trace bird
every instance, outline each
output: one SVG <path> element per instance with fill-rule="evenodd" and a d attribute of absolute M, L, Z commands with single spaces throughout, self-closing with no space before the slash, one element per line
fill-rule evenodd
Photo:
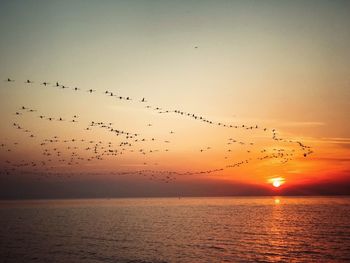
<path fill-rule="evenodd" d="M 6 78 L 8 79 L 4 81 L 8 82 L 14 82 L 15 80 L 8 78 Z"/>
<path fill-rule="evenodd" d="M 94 127 L 102 129 L 122 138 L 120 146 L 115 145 L 121 149 L 114 149 L 115 146 L 102 142 L 94 142 L 90 145 L 91 149 L 89 151 L 92 155 L 85 158 L 79 156 L 79 152 L 74 150 L 79 147 L 70 145 L 69 148 L 69 158 L 58 161 L 63 162 L 68 165 L 74 165 L 83 160 L 87 161 L 102 160 L 103 156 L 119 155 L 134 151 L 134 145 L 138 144 L 142 144 L 147 141 L 152 141 L 153 148 L 156 144 L 154 137 L 140 139 L 141 134 L 138 134 L 123 130 L 122 127 L 117 128 L 113 126 L 111 122 L 93 122 L 93 120 L 86 130 L 94 129 Z M 231 125 L 221 122 L 217 122 L 210 120 L 199 114 L 190 113 L 180 110 L 169 110 L 145 104 L 145 108 L 158 111 L 158 113 L 173 113 L 187 117 L 202 123 L 228 128 L 243 128 L 242 130 L 249 130 L 257 129 L 267 131 L 267 129 L 255 124 L 253 126 L 243 125 Z M 291 156 L 299 149 L 292 149 L 288 151 L 282 148 L 277 147 L 272 151 L 265 152 L 265 156 L 257 156 L 257 159 L 279 158 L 283 162 L 289 160 Z M 278 138 L 276 130 L 272 129 L 272 139 L 286 143 L 297 143 L 300 150 L 304 152 L 301 154 L 305 157 L 312 153 L 310 147 L 305 145 L 301 142 L 294 140 L 290 140 Z M 229 139 L 228 145 L 236 143 L 241 145 L 241 147 L 249 147 L 249 149 L 243 149 L 245 153 L 249 153 L 252 155 L 255 151 L 256 144 L 248 141 L 242 142 L 238 139 L 237 140 Z M 26 112 L 34 112 L 35 110 L 22 106 L 14 115 L 22 115 L 21 120 L 26 116 Z M 17 130 L 29 133 L 30 137 L 35 137 L 26 127 L 21 127 L 20 124 L 14 123 L 12 127 Z M 52 145 L 56 143 L 67 141 L 56 138 L 52 138 L 39 145 Z M 195 174 L 210 173 L 223 170 L 221 168 L 213 170 L 188 172 L 182 174 Z M 144 155 L 157 152 L 159 149 L 150 149 L 144 148 L 140 153 Z M 228 166 L 233 167 L 239 167 L 249 162 L 250 158 Z M 42 119 L 64 121 L 63 117 L 55 118 L 46 118 L 43 113 L 38 117 Z M 37 163 L 23 162 L 17 167 L 34 166 Z M 45 156 L 53 155 L 52 151 L 58 152 L 56 148 L 45 150 Z M 142 171 L 142 174 L 149 176 L 154 173 L 158 173 L 161 171 Z M 212 148 L 202 146 L 200 152 L 204 152 Z M 60 85 L 57 80 L 56 86 L 65 89 L 69 86 Z M 78 118 L 76 115 L 68 122 L 77 122 Z M 106 90 L 105 94 L 116 97 L 112 92 Z M 117 97 L 124 100 L 133 100 L 129 97 Z M 162 142 L 169 143 L 171 142 L 158 139 L 157 142 Z M 38 82 L 47 87 L 48 82 Z M 9 77 L 6 82 L 14 82 Z M 24 83 L 34 83 L 30 79 Z M 71 89 L 76 91 L 81 90 L 76 87 Z M 140 102 L 146 102 L 146 98 L 142 98 Z M 169 128 L 168 133 L 173 134 L 173 131 Z M 44 160 L 47 163 L 55 160 Z M 96 92 L 91 89 L 86 92 Z M 227 160 L 229 156 L 222 156 Z M 11 171 L 10 167 L 5 169 Z M 166 182 L 172 181 L 168 178 Z M 64 152 L 60 152 L 60 154 L 64 155 Z M 50 171 L 53 175 L 55 171 Z M 266 150 L 261 151 L 263 154 Z M 86 140 L 86 144 L 90 143 Z M 257 153 L 261 153 L 258 149 Z M 167 148 L 165 151 L 169 151 Z M 52 166 L 50 169 L 54 169 Z"/>

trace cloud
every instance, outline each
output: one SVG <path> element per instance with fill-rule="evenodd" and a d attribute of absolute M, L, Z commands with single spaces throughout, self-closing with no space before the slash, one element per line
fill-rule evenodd
<path fill-rule="evenodd" d="M 321 140 L 326 141 L 332 143 L 337 143 L 344 144 L 342 143 L 349 144 L 350 144 L 350 138 L 344 137 L 346 138 L 342 137 L 344 138 L 336 137 L 325 137 L 321 138 Z"/>
<path fill-rule="evenodd" d="M 332 178 L 325 180 L 317 182 L 313 181 L 304 181 L 303 183 L 291 185 L 290 186 L 286 185 L 286 187 L 282 190 L 281 194 L 284 195 L 350 195 L 350 171 L 343 171 L 343 176 L 338 179 Z"/>
<path fill-rule="evenodd" d="M 346 162 L 350 162 L 350 158 L 345 157 L 345 158 L 329 157 L 316 157 L 314 158 L 313 159 L 313 160 L 326 161 L 331 161 Z"/>
<path fill-rule="evenodd" d="M 310 127 L 319 126 L 323 126 L 327 123 L 316 121 L 311 121 L 307 122 L 283 122 L 279 124 L 280 126 L 287 127 Z"/>
<path fill-rule="evenodd" d="M 341 145 L 345 147 L 346 147 L 348 146 L 345 146 L 350 144 L 350 138 L 346 137 L 323 137 L 319 138 L 313 137 L 303 137 L 304 141 L 306 141 L 314 143 L 322 143 L 337 144 Z"/>

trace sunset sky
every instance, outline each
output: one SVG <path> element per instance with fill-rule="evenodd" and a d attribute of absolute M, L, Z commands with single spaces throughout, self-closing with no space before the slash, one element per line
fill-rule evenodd
<path fill-rule="evenodd" d="M 350 1 L 80 1 L 2 1 L 0 5 L 0 145 L 0 198 L 89 197 L 139 196 L 301 194 L 350 194 L 350 29 Z M 139 135 L 130 138 L 110 132 L 107 127 Z M 273 186 L 274 178 L 280 178 L 278 187 Z M 104 122 L 99 126 L 88 127 L 93 122 Z M 56 82 L 69 88 L 56 87 Z M 106 155 L 116 150 L 117 156 Z M 202 122 L 201 118 L 212 122 Z"/>

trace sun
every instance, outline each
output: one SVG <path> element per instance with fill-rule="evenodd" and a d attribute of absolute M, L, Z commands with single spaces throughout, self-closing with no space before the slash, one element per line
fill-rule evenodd
<path fill-rule="evenodd" d="M 285 183 L 285 179 L 281 177 L 275 177 L 277 178 L 273 178 L 269 179 L 269 183 L 273 183 L 272 184 L 275 188 L 279 188 L 281 185 Z"/>
<path fill-rule="evenodd" d="M 281 186 L 281 182 L 278 180 L 274 180 L 276 181 L 272 181 L 274 182 L 272 183 L 275 188 L 276 186 L 276 188 Z"/>

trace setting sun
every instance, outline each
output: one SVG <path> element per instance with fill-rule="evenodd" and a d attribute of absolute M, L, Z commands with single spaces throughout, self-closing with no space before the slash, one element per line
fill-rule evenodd
<path fill-rule="evenodd" d="M 277 188 L 281 186 L 281 185 L 285 183 L 285 179 L 281 177 L 276 177 L 278 178 L 272 178 L 269 180 L 270 184 L 271 182 L 273 186 Z"/>
<path fill-rule="evenodd" d="M 280 187 L 281 183 L 279 180 L 276 180 L 273 182 L 273 186 L 276 187 Z"/>

